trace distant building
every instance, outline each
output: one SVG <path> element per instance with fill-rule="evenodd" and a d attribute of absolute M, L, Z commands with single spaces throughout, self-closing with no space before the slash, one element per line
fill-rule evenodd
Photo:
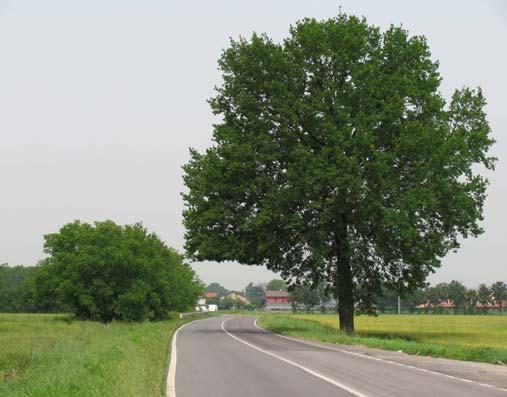
<path fill-rule="evenodd" d="M 206 293 L 205 291 L 204 297 L 207 299 L 212 299 L 217 298 L 217 292 L 211 291 L 207 291 Z"/>
<path fill-rule="evenodd" d="M 266 291 L 265 296 L 265 310 L 292 310 L 291 304 L 289 300 L 289 293 L 286 291 Z"/>
<path fill-rule="evenodd" d="M 207 299 L 216 299 L 217 297 L 217 293 L 212 291 L 208 291 L 203 294 L 203 295 L 199 297 L 195 311 L 207 312 L 208 311 L 216 311 L 216 309 L 214 310 L 210 310 L 209 308 L 217 305 L 211 304 L 210 305 L 208 301 L 207 303 Z"/>
<path fill-rule="evenodd" d="M 221 300 L 228 299 L 241 301 L 243 303 L 248 304 L 249 302 L 248 298 L 238 292 L 232 291 L 220 298 Z"/>

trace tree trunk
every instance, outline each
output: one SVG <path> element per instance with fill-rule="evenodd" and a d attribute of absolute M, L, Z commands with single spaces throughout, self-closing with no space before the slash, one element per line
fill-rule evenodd
<path fill-rule="evenodd" d="M 354 304 L 352 284 L 352 278 L 350 278 L 350 281 L 347 286 L 346 282 L 341 282 L 342 286 L 340 287 L 338 296 L 339 306 L 339 317 L 340 331 L 349 334 L 354 334 Z"/>
<path fill-rule="evenodd" d="M 335 284 L 338 300 L 339 326 L 341 332 L 345 332 L 350 335 L 354 333 L 354 304 L 353 281 L 350 259 L 350 253 L 348 244 L 346 223 L 344 221 L 336 234 L 337 264 L 337 268 Z M 342 220 L 345 220 L 342 215 Z"/>

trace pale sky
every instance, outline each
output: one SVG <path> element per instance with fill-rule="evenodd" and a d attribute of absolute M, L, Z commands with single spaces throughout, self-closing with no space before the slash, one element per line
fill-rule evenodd
<path fill-rule="evenodd" d="M 500 160 L 491 180 L 485 211 L 484 234 L 479 238 L 466 240 L 458 254 L 449 254 L 430 281 L 460 280 L 469 286 L 507 279 L 505 252 L 507 221 L 507 168 L 504 155 L 507 151 L 507 4 L 504 0 L 456 1 L 301 0 L 253 1 L 89 0 L 85 1 L 51 0 L 0 0 L 0 263 L 34 265 L 42 256 L 43 234 L 57 231 L 64 223 L 77 219 L 88 221 L 111 219 L 120 224 L 141 222 L 170 245 L 182 251 L 184 236 L 182 221 L 182 165 L 188 160 L 188 147 L 203 149 L 210 145 L 213 118 L 206 100 L 221 81 L 216 62 L 229 37 L 250 36 L 253 31 L 266 33 L 277 41 L 286 36 L 289 25 L 304 17 L 328 18 L 337 15 L 339 4 L 346 13 L 367 17 L 368 21 L 383 28 L 401 24 L 413 34 L 423 34 L 428 38 L 433 57 L 439 60 L 443 78 L 442 93 L 447 99 L 455 88 L 481 85 L 489 104 L 487 110 L 496 143 L 493 152 Z M 266 282 L 274 275 L 263 268 L 228 264 L 203 263 L 192 265 L 205 283 L 216 281 L 231 289 L 242 289 L 249 281 Z"/>

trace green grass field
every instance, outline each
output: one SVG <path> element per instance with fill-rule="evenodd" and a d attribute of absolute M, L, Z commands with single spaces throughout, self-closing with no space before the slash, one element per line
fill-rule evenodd
<path fill-rule="evenodd" d="M 138 324 L 120 323 L 105 324 L 94 322 L 72 321 L 70 316 L 61 315 L 18 314 L 0 314 L 0 396 L 165 396 L 165 376 L 168 363 L 168 348 L 172 333 L 184 320 L 175 320 Z"/>
<path fill-rule="evenodd" d="M 507 316 L 471 316 L 449 315 L 381 315 L 377 317 L 359 316 L 355 317 L 356 335 L 352 337 L 338 333 L 338 315 L 270 314 L 264 314 L 260 320 L 260 325 L 275 332 L 287 335 L 343 344 L 357 344 L 389 350 L 401 350 L 407 353 L 449 358 L 462 360 L 495 363 L 507 363 Z"/>

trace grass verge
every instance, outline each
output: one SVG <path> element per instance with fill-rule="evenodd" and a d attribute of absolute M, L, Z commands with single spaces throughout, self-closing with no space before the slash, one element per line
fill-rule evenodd
<path fill-rule="evenodd" d="M 264 314 L 259 318 L 259 325 L 274 332 L 285 335 L 310 339 L 339 344 L 354 345 L 360 345 L 387 350 L 400 351 L 410 354 L 498 364 L 507 362 L 507 318 L 481 316 L 396 316 L 362 317 L 356 321 L 356 336 L 350 336 L 340 333 L 337 326 L 337 315 L 308 315 Z M 474 339 L 472 344 L 469 339 Z"/>
<path fill-rule="evenodd" d="M 182 324 L 196 318 L 175 319 L 157 322 L 137 323 L 122 323 L 116 322 L 105 324 L 95 322 L 73 321 L 71 317 L 62 315 L 18 314 L 0 314 L 0 396 L 149 396 L 165 396 L 165 378 L 168 362 L 168 350 L 172 333 Z"/>

